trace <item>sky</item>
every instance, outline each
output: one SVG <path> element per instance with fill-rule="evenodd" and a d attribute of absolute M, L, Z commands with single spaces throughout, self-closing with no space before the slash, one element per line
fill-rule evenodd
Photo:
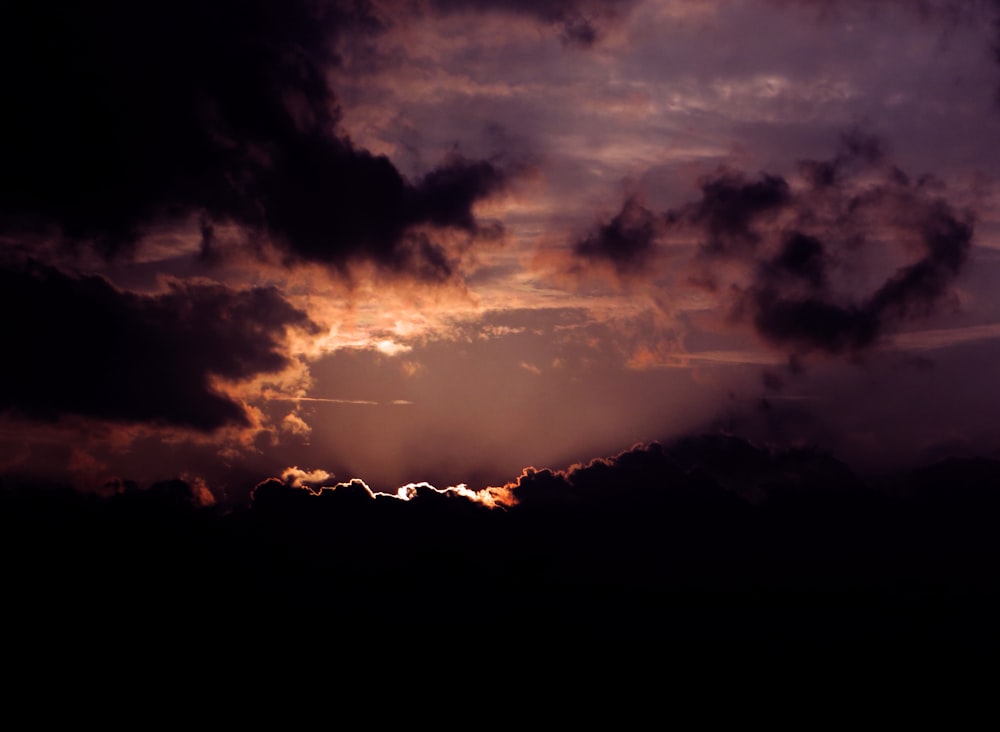
<path fill-rule="evenodd" d="M 562 470 L 644 445 L 706 434 L 731 435 L 777 449 L 815 447 L 871 474 L 953 457 L 1000 457 L 1000 390 L 995 387 L 1000 354 L 1000 148 L 1000 4 L 986 0 L 487 0 L 368 0 L 108 3 L 5 3 L 0 13 L 0 59 L 6 99 L 0 131 L 0 294 L 5 367 L 0 387 L 0 474 L 58 477 L 85 491 L 111 492 L 124 481 L 186 480 L 206 502 L 246 504 L 255 485 L 269 478 L 316 487 L 360 478 L 372 491 L 393 493 L 403 485 L 462 486 L 479 500 L 504 500 L 528 467 Z"/>

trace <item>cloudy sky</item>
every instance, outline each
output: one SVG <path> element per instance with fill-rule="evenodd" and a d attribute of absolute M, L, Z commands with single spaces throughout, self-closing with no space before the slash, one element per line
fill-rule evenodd
<path fill-rule="evenodd" d="M 0 471 L 63 477 L 97 491 L 116 478 L 146 482 L 179 476 L 224 501 L 244 502 L 255 482 L 295 467 L 318 482 L 358 478 L 391 493 L 404 483 L 501 487 L 528 466 L 561 468 L 643 443 L 722 431 L 773 446 L 819 446 L 864 471 L 881 471 L 949 456 L 1000 455 L 1000 389 L 1000 195 L 998 3 L 942 0 L 347 0 L 243 3 L 154 0 L 150 3 L 9 3 L 0 13 L 0 57 L 6 100 L 0 139 L 0 274 L 5 366 L 0 388 Z"/>

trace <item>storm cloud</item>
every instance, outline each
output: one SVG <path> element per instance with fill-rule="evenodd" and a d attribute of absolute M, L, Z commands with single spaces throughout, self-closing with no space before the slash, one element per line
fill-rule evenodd
<path fill-rule="evenodd" d="M 637 269 L 647 262 L 650 255 L 655 249 L 656 238 L 663 225 L 653 212 L 644 206 L 636 196 L 629 196 L 619 213 L 606 223 L 599 224 L 597 230 L 589 234 L 575 243 L 573 252 L 582 257 L 595 261 L 605 261 L 611 263 L 621 273 Z"/>
<path fill-rule="evenodd" d="M 825 175 L 791 205 L 794 223 L 778 234 L 780 243 L 773 255 L 757 258 L 754 279 L 745 292 L 741 310 L 766 341 L 801 352 L 820 351 L 835 353 L 864 349 L 897 326 L 931 314 L 950 289 L 968 257 L 973 237 L 972 213 L 956 210 L 926 179 L 913 183 L 897 167 L 885 164 L 877 148 L 868 147 L 859 152 L 848 146 L 848 155 L 828 162 L 807 165 L 810 170 L 822 169 Z M 858 250 L 879 246 L 889 248 L 901 246 L 913 252 L 910 261 L 893 269 L 873 291 L 848 293 L 834 288 L 829 270 L 847 266 Z M 880 179 L 858 190 L 841 178 L 845 160 L 859 161 L 864 172 L 876 171 Z M 837 218 L 816 226 L 817 209 L 838 210 Z M 843 230 L 858 231 L 859 238 L 845 241 L 838 236 Z"/>
<path fill-rule="evenodd" d="M 266 288 L 238 290 L 210 284 L 174 284 L 162 295 L 142 295 L 120 291 L 99 276 L 76 277 L 34 261 L 0 266 L 0 309 L 8 314 L 0 331 L 5 346 L 4 369 L 6 376 L 0 388 L 0 409 L 22 418 L 52 422 L 69 415 L 121 422 L 143 422 L 208 431 L 227 425 L 247 425 L 250 421 L 243 406 L 214 388 L 213 379 L 238 381 L 282 370 L 290 363 L 285 353 L 285 338 L 288 328 L 316 329 L 306 315 L 289 304 L 277 290 Z"/>

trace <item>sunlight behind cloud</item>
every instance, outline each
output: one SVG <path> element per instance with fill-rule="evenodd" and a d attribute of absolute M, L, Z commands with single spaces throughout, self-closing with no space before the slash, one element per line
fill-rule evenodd
<path fill-rule="evenodd" d="M 418 500 L 423 492 L 439 496 L 460 498 L 493 509 L 511 507 L 517 503 L 511 485 L 499 487 L 487 487 L 475 492 L 463 483 L 440 489 L 426 482 L 410 483 L 401 486 L 394 492 L 374 491 L 363 479 L 357 478 L 332 484 L 327 483 L 333 478 L 332 474 L 322 470 L 305 471 L 295 467 L 288 467 L 281 474 L 281 482 L 288 487 L 304 489 L 314 496 L 320 496 L 326 493 L 335 493 L 341 489 L 356 489 L 360 487 L 371 499 L 392 499 L 406 502 Z"/>
<path fill-rule="evenodd" d="M 411 351 L 412 347 L 398 343 L 390 339 L 382 339 L 375 344 L 375 348 L 380 352 L 387 355 L 393 356 Z"/>

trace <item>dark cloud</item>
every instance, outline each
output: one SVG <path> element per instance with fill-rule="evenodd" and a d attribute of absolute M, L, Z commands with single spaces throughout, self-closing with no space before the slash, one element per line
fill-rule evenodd
<path fill-rule="evenodd" d="M 304 313 L 294 308 L 275 290 L 262 288 L 239 291 L 208 284 L 174 284 L 165 294 L 146 296 L 119 291 L 100 277 L 73 277 L 41 264 L 31 262 L 0 266 L 0 308 L 7 314 L 2 329 L 5 379 L 0 387 L 0 409 L 21 417 L 49 421 L 71 415 L 126 422 L 150 422 L 208 431 L 227 424 L 246 425 L 249 419 L 241 405 L 212 388 L 212 379 L 244 380 L 263 373 L 278 372 L 289 364 L 283 350 L 288 327 L 315 328 Z"/>
<path fill-rule="evenodd" d="M 634 194 L 627 197 L 620 211 L 609 221 L 602 223 L 574 243 L 573 252 L 576 256 L 594 263 L 604 262 L 612 265 L 619 275 L 646 271 L 660 236 L 671 228 L 692 227 L 708 234 L 703 247 L 707 255 L 726 254 L 739 255 L 754 249 L 761 238 L 754 224 L 781 210 L 788 203 L 791 194 L 787 183 L 782 177 L 763 174 L 756 180 L 750 180 L 741 172 L 728 169 L 722 169 L 700 181 L 702 199 L 662 214 L 653 212 Z"/>
<path fill-rule="evenodd" d="M 956 211 L 947 201 L 925 190 L 922 184 L 912 184 L 895 166 L 886 166 L 879 184 L 854 193 L 849 185 L 823 180 L 817 189 L 823 192 L 819 200 L 804 196 L 790 205 L 799 221 L 815 218 L 810 208 L 823 206 L 843 209 L 846 213 L 830 225 L 814 230 L 836 242 L 838 229 L 869 229 L 862 232 L 862 242 L 882 228 L 894 238 L 910 241 L 920 258 L 895 270 L 872 293 L 849 296 L 830 285 L 827 246 L 819 237 L 793 229 L 785 233 L 776 254 L 758 261 L 755 280 L 747 289 L 740 309 L 767 341 L 799 351 L 851 352 L 867 347 L 896 325 L 930 314 L 950 288 L 968 256 L 973 233 L 971 216 Z M 852 159 L 873 164 L 882 160 L 882 152 L 874 157 L 869 149 L 856 154 L 849 150 Z M 835 257 L 849 260 L 856 242 L 839 245 Z M 844 163 L 842 158 L 831 163 L 835 182 Z"/>
<path fill-rule="evenodd" d="M 649 256 L 654 251 L 657 232 L 662 226 L 655 214 L 647 208 L 634 196 L 630 196 L 625 202 L 621 211 L 608 222 L 599 226 L 597 230 L 574 244 L 574 254 L 594 260 L 603 260 L 613 264 L 620 273 L 636 269 L 645 264 Z"/>
<path fill-rule="evenodd" d="M 745 248 L 751 249 L 756 246 L 759 236 L 754 227 L 757 220 L 779 210 L 789 203 L 791 196 L 788 184 L 782 177 L 762 173 L 757 180 L 751 180 L 739 171 L 724 169 L 701 181 L 702 197 L 700 201 L 668 213 L 667 218 L 671 223 L 688 222 L 704 228 L 708 236 L 705 243 L 706 250 L 710 253 L 738 253 Z"/>
<path fill-rule="evenodd" d="M 214 498 L 208 490 L 183 479 L 176 478 L 154 482 L 143 489 L 135 481 L 114 481 L 105 487 L 111 491 L 112 502 L 131 511 L 141 511 L 147 513 L 151 518 L 170 519 L 172 514 L 205 508 L 214 504 Z"/>
<path fill-rule="evenodd" d="M 885 141 L 876 135 L 872 135 L 858 128 L 853 128 L 841 134 L 839 150 L 830 160 L 800 160 L 797 165 L 799 172 L 805 180 L 815 188 L 821 190 L 831 186 L 842 185 L 847 178 L 863 169 L 875 167 L 888 162 L 888 153 Z M 896 168 L 892 167 L 893 174 L 902 181 L 906 176 Z"/>
<path fill-rule="evenodd" d="M 869 309 L 854 305 L 846 306 L 832 303 L 816 297 L 786 297 L 776 290 L 768 288 L 756 291 L 751 298 L 754 310 L 753 323 L 758 332 L 766 339 L 778 345 L 789 345 L 795 348 L 807 351 L 816 349 L 834 353 L 859 350 L 872 344 L 880 331 L 880 324 L 876 313 Z"/>
<path fill-rule="evenodd" d="M 530 510 L 559 507 L 624 513 L 673 510 L 693 511 L 712 510 L 722 513 L 733 509 L 738 502 L 734 494 L 727 493 L 716 483 L 697 471 L 685 470 L 670 452 L 658 443 L 645 446 L 637 446 L 612 458 L 595 460 L 563 471 L 526 470 L 512 490 L 517 503 L 516 510 Z"/>
<path fill-rule="evenodd" d="M 407 181 L 388 159 L 357 147 L 338 128 L 339 110 L 325 77 L 326 67 L 339 61 L 332 49 L 338 35 L 376 33 L 380 24 L 366 2 L 198 2 L 182 0 L 141 5 L 114 1 L 86 7 L 68 1 L 41 6 L 28 2 L 6 3 L 0 14 L 0 59 L 7 98 L 0 147 L 5 169 L 0 186 L 0 232 L 17 236 L 58 234 L 73 242 L 90 242 L 109 255 L 129 250 L 152 223 L 194 216 L 201 219 L 206 255 L 218 247 L 213 225 L 235 223 L 252 239 L 271 239 L 292 259 L 339 265 L 352 258 L 365 258 L 392 269 L 410 269 L 437 278 L 449 273 L 446 249 L 428 238 L 414 242 L 410 229 L 421 224 L 475 231 L 472 204 L 502 186 L 505 174 L 492 163 L 454 157 L 419 180 Z"/>
<path fill-rule="evenodd" d="M 444 279 L 452 273 L 451 253 L 422 233 L 409 230 L 417 224 L 456 228 L 472 233 L 478 229 L 471 205 L 503 185 L 504 174 L 490 162 L 470 162 L 458 155 L 414 184 L 405 181 L 388 160 L 320 136 L 288 150 L 263 181 L 266 185 L 266 230 L 276 236 L 291 258 L 339 265 L 350 258 L 368 258 L 390 269 L 413 272 L 429 279 Z"/>
<path fill-rule="evenodd" d="M 850 502 L 862 497 L 867 488 L 862 480 L 844 463 L 827 453 L 812 447 L 802 447 L 779 449 L 755 443 L 741 437 L 722 433 L 686 436 L 671 443 L 665 449 L 679 467 L 689 473 L 703 473 L 724 488 L 744 498 L 756 501 L 782 501 L 793 495 L 819 501 Z"/>
<path fill-rule="evenodd" d="M 513 492 L 517 502 L 516 510 L 531 510 L 544 507 L 584 507 L 595 510 L 644 512 L 666 510 L 692 512 L 709 511 L 720 517 L 743 510 L 747 499 L 757 502 L 803 493 L 814 497 L 845 499 L 864 489 L 863 483 L 848 466 L 825 453 L 811 448 L 772 449 L 729 434 L 690 435 L 663 445 L 656 443 L 634 447 L 612 458 L 600 459 L 562 471 L 527 469 L 514 485 Z"/>
<path fill-rule="evenodd" d="M 750 180 L 741 172 L 728 169 L 722 169 L 701 181 L 702 199 L 661 215 L 656 214 L 643 205 L 637 195 L 630 195 L 625 201 L 620 212 L 608 222 L 599 224 L 597 229 L 575 243 L 574 253 L 587 259 L 611 262 L 622 273 L 642 267 L 655 249 L 656 240 L 666 227 L 693 226 L 707 231 L 706 250 L 711 253 L 738 253 L 755 247 L 760 237 L 754 226 L 757 221 L 780 210 L 788 203 L 791 194 L 787 183 L 782 177 L 763 174 L 756 180 Z"/>
<path fill-rule="evenodd" d="M 800 279 L 815 288 L 822 288 L 826 280 L 825 276 L 824 251 L 822 242 L 816 238 L 799 232 L 792 232 L 786 239 L 781 249 L 772 262 L 774 274 L 781 274 Z"/>
<path fill-rule="evenodd" d="M 568 44 L 578 45 L 584 47 L 592 46 L 596 41 L 598 37 L 598 31 L 592 21 L 584 16 L 580 15 L 571 16 L 562 20 L 564 32 L 563 37 Z"/>
<path fill-rule="evenodd" d="M 694 264 L 700 271 L 691 278 L 726 296 L 737 294 L 731 317 L 750 324 L 764 340 L 793 354 L 858 352 L 901 324 L 931 314 L 946 296 L 968 257 L 973 235 L 973 216 L 957 209 L 943 197 L 943 188 L 927 176 L 914 181 L 891 162 L 884 140 L 854 129 L 842 136 L 840 151 L 830 160 L 807 160 L 797 163 L 801 183 L 763 172 L 754 179 L 739 171 L 725 168 L 701 181 L 702 198 L 657 216 L 631 197 L 616 217 L 576 244 L 574 252 L 580 259 L 612 261 L 621 274 L 647 264 L 659 241 L 679 231 L 692 232 L 701 239 Z M 859 271 L 874 272 L 889 267 L 882 280 L 865 290 L 853 282 Z M 720 263 L 737 266 L 747 277 L 722 284 Z M 645 267 L 643 274 L 658 275 Z"/>

